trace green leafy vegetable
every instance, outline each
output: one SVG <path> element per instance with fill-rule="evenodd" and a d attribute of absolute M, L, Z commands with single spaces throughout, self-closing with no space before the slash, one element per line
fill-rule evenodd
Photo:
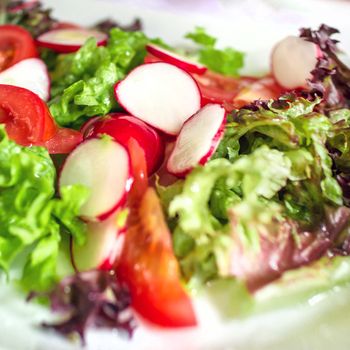
<path fill-rule="evenodd" d="M 206 33 L 205 29 L 201 27 L 197 27 L 194 32 L 188 33 L 185 37 L 190 39 L 197 43 L 200 47 L 198 54 L 198 60 L 212 70 L 219 73 L 230 76 L 238 76 L 238 72 L 244 65 L 244 54 L 241 52 L 232 48 L 219 49 L 215 47 L 216 39 Z"/>
<path fill-rule="evenodd" d="M 109 40 L 106 47 L 98 46 L 94 38 L 90 38 L 80 50 L 73 54 L 59 55 L 55 69 L 51 72 L 52 78 L 52 99 L 50 102 L 50 111 L 59 124 L 65 126 L 78 126 L 88 117 L 106 114 L 117 107 L 113 93 L 113 87 L 115 83 L 121 79 L 133 68 L 142 62 L 146 52 L 145 47 L 148 40 L 144 34 L 140 32 L 125 32 L 117 28 L 111 29 Z"/>
<path fill-rule="evenodd" d="M 227 215 L 228 208 L 238 217 L 237 233 L 243 236 L 248 244 L 257 245 L 259 227 L 268 223 L 279 215 L 280 207 L 273 201 L 267 202 L 266 199 L 272 199 L 285 185 L 291 174 L 291 165 L 289 159 L 280 152 L 264 146 L 255 150 L 252 154 L 243 156 L 232 164 L 224 159 L 217 159 L 210 162 L 205 166 L 196 168 L 184 181 L 182 192 L 174 197 L 169 206 L 169 217 L 177 217 L 177 224 L 174 234 L 174 246 L 175 252 L 180 259 L 182 270 L 186 278 L 193 278 L 195 284 L 215 277 L 219 270 L 221 274 L 227 271 L 228 260 L 227 256 L 231 243 L 230 232 Z"/>
<path fill-rule="evenodd" d="M 56 265 L 59 248 L 61 230 L 68 230 L 80 244 L 84 241 L 85 225 L 77 219 L 78 211 L 86 199 L 88 194 L 86 189 L 82 187 L 72 187 L 64 188 L 62 192 L 62 199 L 54 198 L 55 190 L 55 168 L 46 150 L 38 147 L 22 147 L 9 140 L 2 126 L 0 132 L 0 266 L 7 274 L 15 259 L 21 254 L 26 256 L 26 260 L 22 274 L 22 287 L 26 290 L 43 290 L 49 288 L 57 279 Z"/>
<path fill-rule="evenodd" d="M 350 282 L 350 261 L 349 257 L 339 257 L 331 258 L 325 257 L 307 266 L 298 269 L 285 272 L 283 276 L 278 280 L 263 288 L 255 294 L 255 311 L 264 311 L 295 304 L 299 302 L 307 302 L 311 297 L 315 297 L 329 291 L 334 287 L 348 285 Z"/>
<path fill-rule="evenodd" d="M 324 215 L 325 204 L 339 205 L 343 204 L 343 192 L 333 175 L 332 166 L 332 160 L 327 148 L 328 139 L 334 134 L 334 126 L 329 118 L 315 111 L 321 99 L 308 100 L 304 98 L 297 98 L 292 95 L 287 95 L 276 101 L 271 101 L 265 104 L 254 105 L 250 108 L 234 111 L 226 128 L 224 138 L 219 146 L 214 158 L 224 157 L 233 162 L 245 154 L 249 154 L 262 145 L 277 149 L 282 152 L 291 161 L 291 174 L 283 192 L 279 195 L 284 205 L 286 214 L 308 227 L 318 224 Z"/>

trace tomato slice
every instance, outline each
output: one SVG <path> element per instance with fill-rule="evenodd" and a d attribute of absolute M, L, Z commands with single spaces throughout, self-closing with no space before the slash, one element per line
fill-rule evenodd
<path fill-rule="evenodd" d="M 42 144 L 47 149 L 50 154 L 66 154 L 71 152 L 78 144 L 82 142 L 83 136 L 81 132 L 72 129 L 66 128 L 59 128 L 52 138 L 51 138 Z"/>
<path fill-rule="evenodd" d="M 211 71 L 207 71 L 204 75 L 199 75 L 193 74 L 193 76 L 197 82 L 199 86 L 204 104 L 211 103 L 218 103 L 223 105 L 232 103 L 234 98 L 242 89 L 256 81 L 257 79 L 253 77 L 248 77 L 244 76 L 239 78 L 228 77 Z"/>
<path fill-rule="evenodd" d="M 239 93 L 235 96 L 233 104 L 235 108 L 240 108 L 254 101 L 259 99 L 264 100 L 275 99 L 281 96 L 287 90 L 278 85 L 274 78 L 270 76 L 266 76 L 256 81 L 242 89 Z"/>
<path fill-rule="evenodd" d="M 0 25 L 0 71 L 5 69 L 26 58 L 38 57 L 38 54 L 35 43 L 30 33 L 21 27 L 16 25 Z"/>
<path fill-rule="evenodd" d="M 133 308 L 147 320 L 157 325 L 165 327 L 183 327 L 196 325 L 196 319 L 191 302 L 181 283 L 178 263 L 173 253 L 171 237 L 170 233 L 165 222 L 161 206 L 154 189 L 147 187 L 147 171 L 141 147 L 137 148 L 136 144 L 129 146 L 134 172 L 134 184 L 129 197 L 129 205 L 130 211 L 124 246 L 117 267 L 117 275 L 128 285 L 131 295 Z M 143 156 L 143 161 L 139 161 Z"/>
<path fill-rule="evenodd" d="M 39 97 L 39 96 L 26 89 L 14 86 L 0 84 L 0 123 L 5 123 L 8 136 L 19 144 L 27 146 L 43 141 L 44 133 L 48 136 L 51 128 L 45 131 L 45 125 L 48 118 L 46 105 Z"/>

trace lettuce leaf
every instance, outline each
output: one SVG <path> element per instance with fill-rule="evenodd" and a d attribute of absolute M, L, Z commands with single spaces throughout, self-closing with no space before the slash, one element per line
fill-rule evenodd
<path fill-rule="evenodd" d="M 276 202 L 266 200 L 273 198 L 286 184 L 291 174 L 291 165 L 289 159 L 280 152 L 264 146 L 255 150 L 252 154 L 243 156 L 233 163 L 223 159 L 217 159 L 209 162 L 206 166 L 197 168 L 185 179 L 181 193 L 175 195 L 169 204 L 168 211 L 170 217 L 176 218 L 176 227 L 174 231 L 174 250 L 180 261 L 181 268 L 186 279 L 192 279 L 191 284 L 196 285 L 215 277 L 219 273 L 224 275 L 228 268 L 228 260 L 227 256 L 232 242 L 230 235 L 227 213 L 229 208 L 237 217 L 238 221 L 237 231 L 244 237 L 247 244 L 256 246 L 258 241 L 258 230 L 260 225 L 264 225 L 274 218 L 278 217 L 280 209 Z M 223 201 L 224 194 L 229 194 Z"/>
<path fill-rule="evenodd" d="M 245 154 L 249 154 L 259 147 L 265 145 L 283 152 L 291 162 L 292 173 L 284 190 L 280 195 L 284 208 L 284 213 L 308 228 L 318 224 L 324 215 L 325 204 L 338 205 L 343 204 L 343 193 L 333 174 L 333 168 L 332 159 L 327 147 L 329 138 L 334 134 L 334 125 L 328 117 L 316 111 L 321 101 L 319 98 L 308 99 L 289 94 L 275 101 L 254 104 L 238 111 L 234 111 L 226 128 L 224 137 L 219 146 L 214 158 L 226 158 L 233 162 Z"/>
<path fill-rule="evenodd" d="M 281 278 L 258 291 L 255 295 L 255 305 L 253 309 L 258 312 L 284 307 L 298 303 L 306 302 L 311 298 L 319 296 L 326 292 L 330 292 L 334 287 L 338 287 L 349 285 L 350 281 L 350 258 L 338 256 L 333 258 L 325 257 L 307 266 L 298 269 L 285 272 Z"/>
<path fill-rule="evenodd" d="M 125 32 L 117 28 L 113 28 L 110 33 L 109 41 L 106 47 L 98 46 L 94 38 L 88 39 L 84 46 L 75 53 L 62 55 L 59 55 L 55 69 L 51 72 L 52 80 L 52 98 L 50 102 L 50 110 L 56 121 L 63 126 L 72 126 L 79 127 L 87 117 L 91 117 L 97 115 L 104 115 L 117 108 L 117 104 L 113 95 L 113 88 L 114 84 L 125 76 L 129 71 L 142 62 L 146 53 L 145 46 L 148 41 L 147 37 L 141 32 Z"/>
<path fill-rule="evenodd" d="M 243 52 L 230 48 L 219 49 L 215 47 L 216 39 L 208 34 L 203 27 L 196 27 L 194 31 L 186 34 L 185 37 L 193 41 L 200 46 L 198 53 L 198 61 L 207 66 L 211 70 L 225 75 L 232 76 L 238 76 L 239 71 L 244 65 L 244 56 Z"/>
<path fill-rule="evenodd" d="M 77 217 L 78 212 L 88 195 L 86 188 L 78 186 L 69 187 L 62 189 L 62 198 L 55 198 L 55 181 L 56 175 L 55 168 L 48 153 L 44 148 L 36 147 L 22 147 L 9 140 L 3 127 L 1 125 L 0 130 L 0 268 L 8 274 L 11 267 L 20 254 L 24 260 L 24 265 L 22 271 L 21 286 L 26 290 L 44 290 L 51 287 L 58 277 L 56 266 L 62 230 L 69 232 L 80 244 L 84 241 L 85 233 L 85 226 Z"/>

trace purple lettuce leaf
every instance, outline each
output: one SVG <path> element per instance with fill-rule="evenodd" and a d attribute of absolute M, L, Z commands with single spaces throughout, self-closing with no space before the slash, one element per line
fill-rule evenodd
<path fill-rule="evenodd" d="M 322 56 L 318 58 L 318 61 L 316 67 L 312 72 L 312 79 L 310 79 L 309 84 L 311 89 L 323 95 L 325 103 L 325 111 L 336 108 L 350 107 L 350 68 L 345 65 L 339 58 L 339 51 L 337 47 L 338 40 L 331 37 L 340 32 L 336 29 L 323 24 L 316 30 L 312 30 L 309 28 L 302 28 L 300 31 L 300 36 L 306 40 L 314 43 L 319 46 L 322 53 Z"/>
<path fill-rule="evenodd" d="M 50 328 L 66 336 L 77 333 L 84 344 L 86 330 L 91 327 L 101 327 L 115 329 L 121 331 L 131 337 L 135 328 L 136 324 L 131 312 L 130 307 L 131 301 L 129 291 L 124 285 L 120 284 L 114 273 L 105 271 L 92 270 L 64 278 L 49 295 L 31 293 L 29 299 L 39 296 L 48 296 L 51 302 L 51 307 L 54 312 L 61 313 L 63 318 L 61 322 L 53 324 L 43 323 L 44 328 Z"/>

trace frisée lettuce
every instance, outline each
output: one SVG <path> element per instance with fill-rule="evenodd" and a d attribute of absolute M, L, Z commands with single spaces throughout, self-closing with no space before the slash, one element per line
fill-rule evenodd
<path fill-rule="evenodd" d="M 62 231 L 69 232 L 80 245 L 85 239 L 85 224 L 77 218 L 78 211 L 87 198 L 88 192 L 85 187 L 73 186 L 64 188 L 61 194 L 61 198 L 55 198 L 55 188 L 56 170 L 48 153 L 44 148 L 36 147 L 23 147 L 8 139 L 4 126 L 0 126 L 0 133 L 0 268 L 7 273 L 19 255 L 25 256 L 25 262 L 21 270 L 21 277 L 20 284 L 26 291 L 35 290 L 45 290 L 52 287 L 59 279 L 57 272 L 57 261 Z"/>

